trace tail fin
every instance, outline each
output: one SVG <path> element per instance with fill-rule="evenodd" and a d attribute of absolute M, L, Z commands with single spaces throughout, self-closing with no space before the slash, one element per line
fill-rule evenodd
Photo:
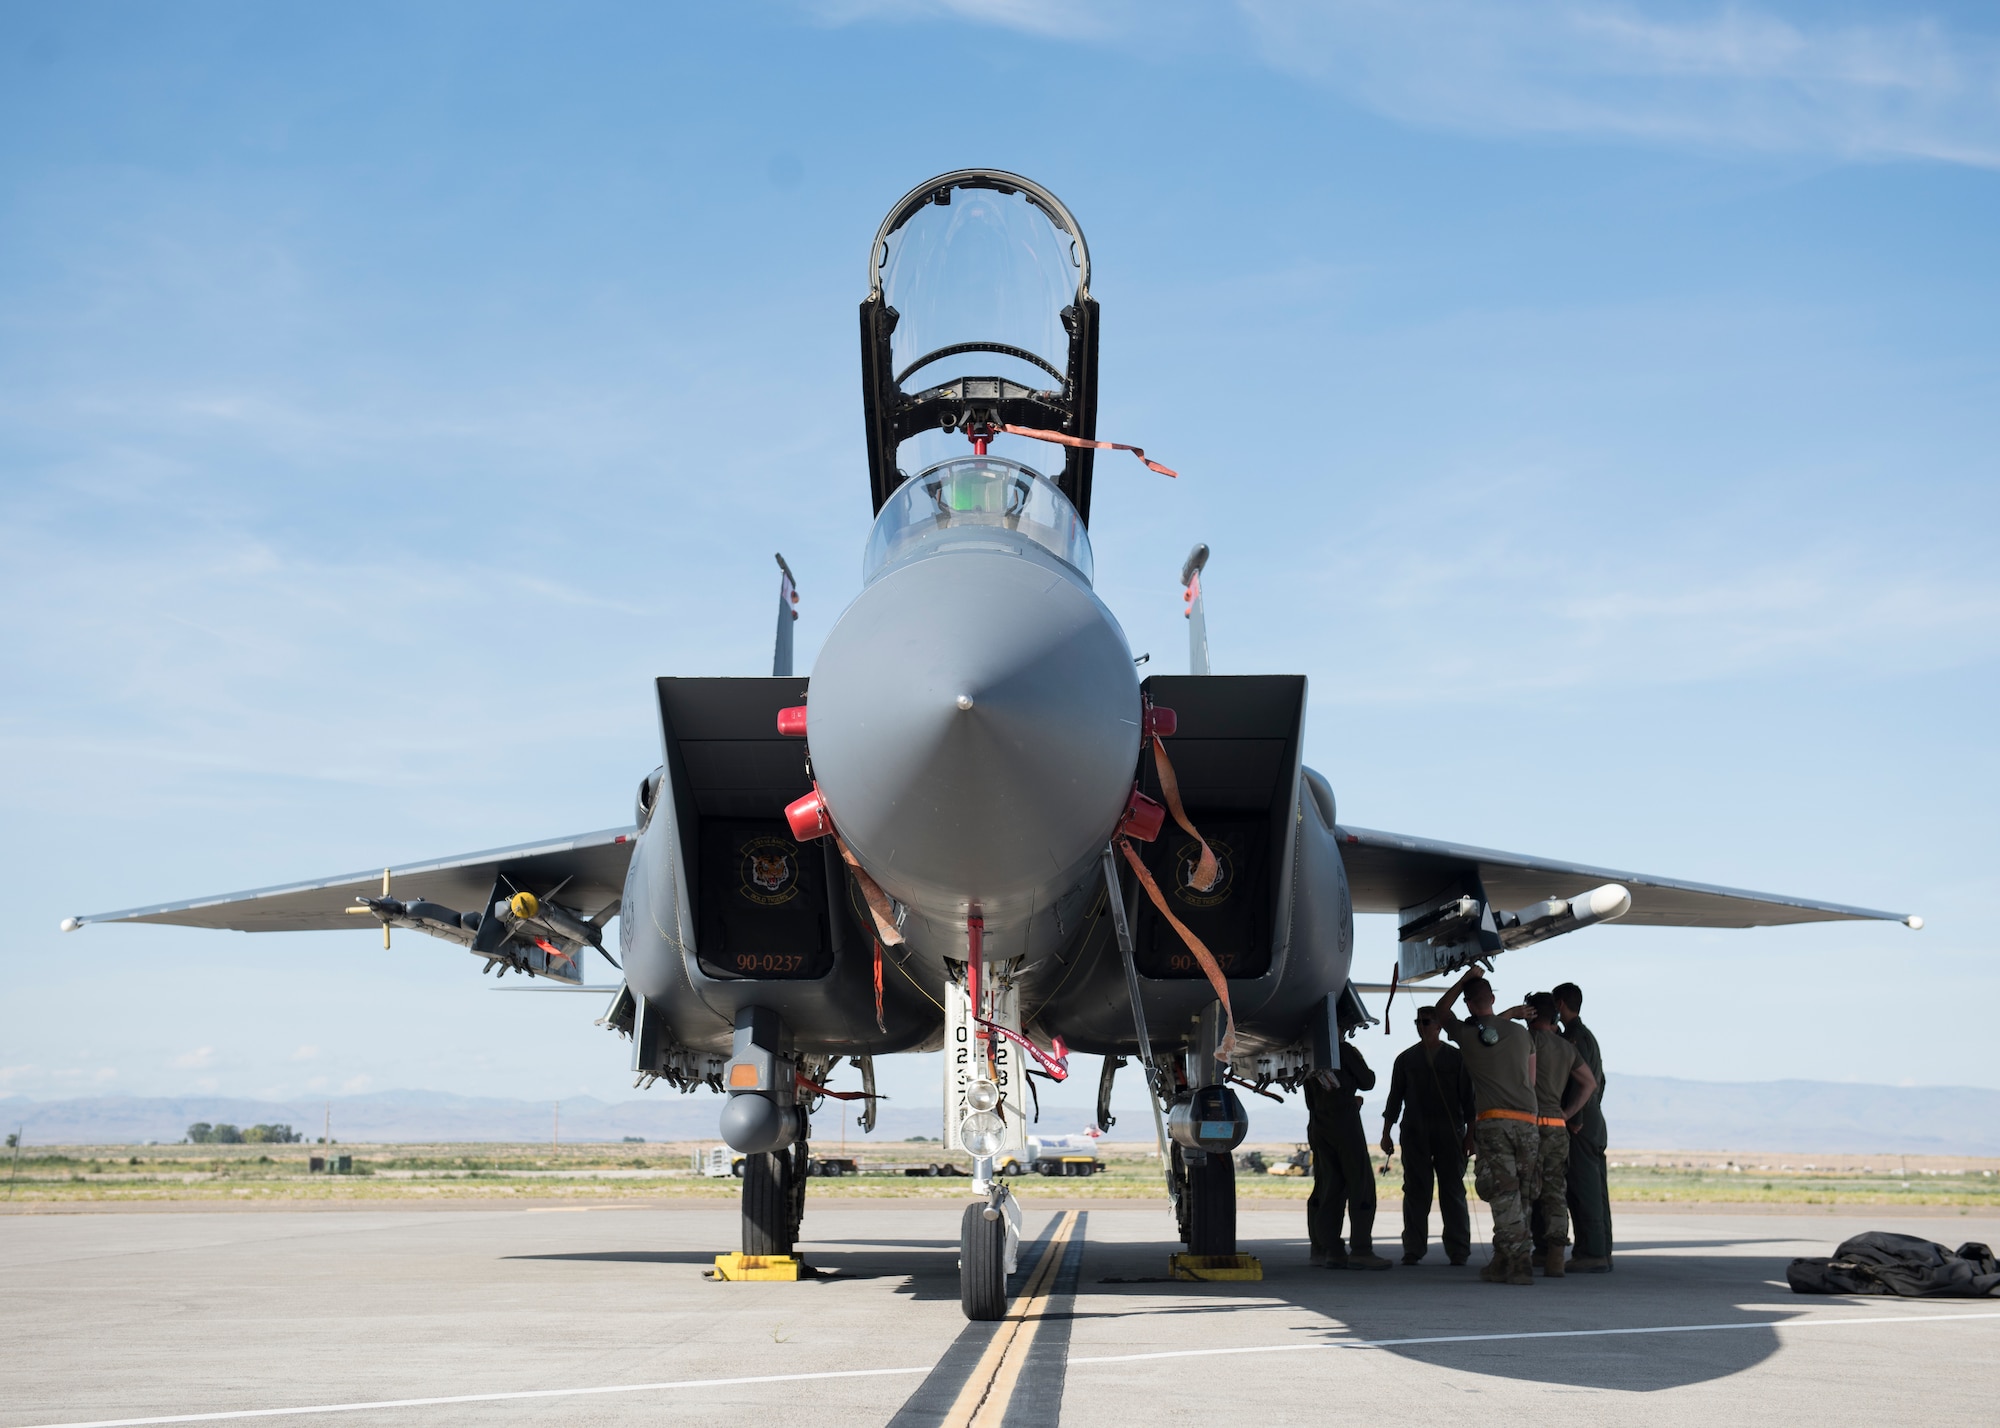
<path fill-rule="evenodd" d="M 1189 621 L 1190 675 L 1208 675 L 1210 671 L 1208 643 L 1205 619 L 1205 608 L 1200 578 L 1210 554 L 1206 543 L 1195 545 L 1183 566 L 1181 574 L 1185 604 L 1184 614 Z"/>
<path fill-rule="evenodd" d="M 781 572 L 780 595 L 774 649 L 773 675 L 787 677 L 793 675 L 793 627 L 798 618 L 799 597 L 794 577 L 780 552 L 775 558 Z"/>

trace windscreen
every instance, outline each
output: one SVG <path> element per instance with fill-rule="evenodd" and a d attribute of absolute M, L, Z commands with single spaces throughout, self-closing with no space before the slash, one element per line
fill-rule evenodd
<path fill-rule="evenodd" d="M 1005 377 L 1036 389 L 1062 389 L 1069 342 L 1059 314 L 1074 301 L 1081 277 L 1081 245 L 1020 193 L 1010 195 L 983 188 L 950 189 L 950 203 L 924 205 L 887 238 L 881 276 L 885 300 L 899 315 L 890 340 L 897 383 L 910 392 L 968 374 Z M 986 353 L 953 361 L 924 362 L 932 355 L 969 342 L 1016 348 L 1028 357 Z"/>
<path fill-rule="evenodd" d="M 878 516 L 864 556 L 864 585 L 923 544 L 967 537 L 975 544 L 982 529 L 1003 528 L 1028 537 L 1072 567 L 1088 582 L 1094 577 L 1093 561 L 1085 526 L 1075 509 L 1052 481 L 1024 465 L 1003 458 L 971 456 L 942 462 L 908 479 L 889 499 Z"/>

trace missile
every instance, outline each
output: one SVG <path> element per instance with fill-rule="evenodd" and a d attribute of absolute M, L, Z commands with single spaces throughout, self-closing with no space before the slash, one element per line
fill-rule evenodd
<path fill-rule="evenodd" d="M 411 928 L 464 945 L 469 945 L 479 924 L 478 913 L 462 913 L 445 906 L 419 898 L 406 901 L 390 897 L 358 898 L 355 904 L 344 910 L 351 915 L 374 915 L 385 924 Z"/>
<path fill-rule="evenodd" d="M 1597 923 L 1614 920 L 1625 915 L 1631 908 L 1631 894 L 1624 886 L 1615 883 L 1603 885 L 1569 899 L 1550 898 L 1513 912 L 1499 914 L 1496 920 L 1503 940 L 1509 948 L 1527 945 Z"/>
<path fill-rule="evenodd" d="M 507 922 L 522 922 L 531 923 L 570 941 L 603 950 L 602 927 L 551 901 L 538 898 L 530 892 L 520 891 L 510 898 L 494 903 L 493 914 Z"/>

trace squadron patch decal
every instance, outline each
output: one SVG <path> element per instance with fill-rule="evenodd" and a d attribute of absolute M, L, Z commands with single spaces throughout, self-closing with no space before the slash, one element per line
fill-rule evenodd
<path fill-rule="evenodd" d="M 740 894 L 746 899 L 761 906 L 780 906 L 795 898 L 799 891 L 799 868 L 796 845 L 786 839 L 767 835 L 751 839 L 739 848 Z"/>
<path fill-rule="evenodd" d="M 1174 852 L 1173 889 L 1176 899 L 1189 906 L 1199 908 L 1213 908 L 1229 900 L 1233 893 L 1234 879 L 1233 851 L 1227 845 L 1212 838 L 1207 843 L 1217 859 L 1218 873 L 1216 881 L 1206 892 L 1198 892 L 1191 884 L 1200 859 L 1201 845 L 1193 841 L 1186 842 Z"/>

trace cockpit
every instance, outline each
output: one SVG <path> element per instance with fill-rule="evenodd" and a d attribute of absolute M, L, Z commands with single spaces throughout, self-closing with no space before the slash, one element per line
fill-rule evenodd
<path fill-rule="evenodd" d="M 941 461 L 904 482 L 879 512 L 864 555 L 863 584 L 922 549 L 930 553 L 966 548 L 1015 549 L 1015 542 L 993 535 L 1002 529 L 1026 537 L 1076 571 L 1088 585 L 1094 575 L 1092 551 L 1082 517 L 1053 480 L 1018 462 L 991 455 L 974 455 Z"/>
<path fill-rule="evenodd" d="M 1095 437 L 1098 305 L 1089 292 L 1090 258 L 1077 221 L 1053 194 L 1021 176 L 994 170 L 963 170 L 936 178 L 905 195 L 883 220 L 870 255 L 870 293 L 861 306 L 864 403 L 873 499 L 878 515 L 921 472 L 925 479 L 966 453 L 1041 457 L 1051 449 L 1007 433 L 1008 426 L 1088 439 Z M 1051 476 L 1028 476 L 1053 485 L 1079 526 L 1088 519 L 1093 453 L 1070 446 Z"/>

